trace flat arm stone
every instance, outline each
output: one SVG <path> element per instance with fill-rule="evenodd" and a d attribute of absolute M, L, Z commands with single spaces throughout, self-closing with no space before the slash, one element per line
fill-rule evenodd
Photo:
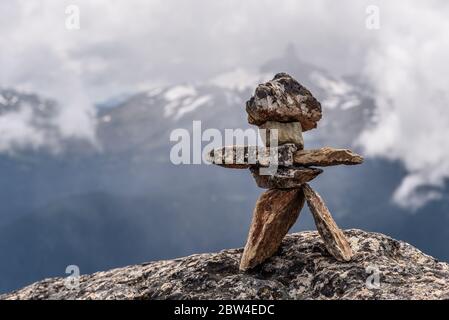
<path fill-rule="evenodd" d="M 246 102 L 246 110 L 248 114 L 248 120 L 250 124 L 261 125 L 268 121 L 287 122 L 300 122 L 303 132 L 316 128 L 318 122 L 322 116 L 322 110 L 321 105 L 311 92 L 288 74 L 284 73 L 278 73 L 272 80 L 258 86 L 255 91 L 254 95 Z"/>
<path fill-rule="evenodd" d="M 313 150 L 297 150 L 296 146 L 292 144 L 286 144 L 275 148 L 275 155 L 277 151 L 277 164 L 280 166 L 289 166 L 293 165 L 304 166 L 316 166 L 321 167 L 341 165 L 357 165 L 363 163 L 363 157 L 348 149 L 339 149 L 327 147 Z M 210 163 L 228 168 L 239 169 L 246 169 L 253 166 L 269 166 L 272 161 L 272 156 L 270 153 L 270 148 L 258 148 L 255 146 L 228 146 L 212 150 L 207 157 Z"/>
<path fill-rule="evenodd" d="M 293 166 L 293 159 L 294 153 L 299 149 L 293 144 L 286 144 L 276 147 L 268 148 L 253 146 L 248 146 L 238 145 L 221 147 L 210 151 L 207 158 L 209 163 L 232 169 L 246 169 L 255 166 L 267 167 L 271 164 L 276 164 L 280 166 Z"/>
<path fill-rule="evenodd" d="M 322 167 L 340 165 L 357 165 L 363 163 L 364 160 L 363 157 L 355 153 L 348 149 L 338 149 L 327 147 L 322 148 L 314 150 L 300 150 L 295 152 L 294 157 L 294 162 L 296 165 L 307 166 L 320 166 Z"/>

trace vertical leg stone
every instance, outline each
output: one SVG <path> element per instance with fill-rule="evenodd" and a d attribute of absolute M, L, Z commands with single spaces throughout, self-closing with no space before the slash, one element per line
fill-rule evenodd
<path fill-rule="evenodd" d="M 261 263 L 274 254 L 279 247 L 283 238 L 296 221 L 303 206 L 305 201 L 303 190 L 300 188 L 288 190 L 271 189 L 262 193 L 257 202 L 254 211 L 253 218 L 245 248 L 240 263 L 240 270 L 245 271 L 254 267 Z"/>
<path fill-rule="evenodd" d="M 303 187 L 304 194 L 311 212 L 314 218 L 317 229 L 323 240 L 326 248 L 330 254 L 340 261 L 350 261 L 353 255 L 349 242 L 341 230 L 337 226 L 324 202 L 317 192 L 314 191 L 308 184 L 304 184 Z"/>

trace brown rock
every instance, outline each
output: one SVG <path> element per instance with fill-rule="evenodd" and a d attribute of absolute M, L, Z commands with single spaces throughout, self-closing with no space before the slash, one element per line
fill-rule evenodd
<path fill-rule="evenodd" d="M 260 135 L 265 146 L 270 147 L 270 136 L 273 140 L 275 135 L 272 135 L 273 130 L 277 130 L 277 144 L 278 146 L 286 144 L 294 144 L 301 151 L 304 147 L 304 142 L 302 134 L 302 128 L 300 122 L 291 122 L 285 123 L 273 121 L 268 121 L 258 127 L 261 129 L 265 129 L 265 132 L 260 132 Z"/>
<path fill-rule="evenodd" d="M 261 263 L 274 254 L 278 249 L 282 240 L 297 219 L 304 204 L 304 195 L 302 189 L 286 190 L 279 190 L 273 189 L 265 192 L 260 196 L 256 204 L 250 229 L 246 245 L 240 263 L 240 270 L 245 271 L 254 267 Z"/>
<path fill-rule="evenodd" d="M 212 150 L 208 155 L 208 161 L 211 163 L 228 168 L 241 169 L 245 169 L 254 166 L 262 166 L 267 167 L 274 161 L 280 166 L 289 166 L 293 165 L 293 156 L 295 151 L 297 151 L 297 147 L 292 144 L 286 144 L 278 147 L 267 148 L 252 146 L 228 146 Z M 274 160 L 273 157 L 277 157 Z"/>
<path fill-rule="evenodd" d="M 337 226 L 323 200 L 308 184 L 304 184 L 302 188 L 310 210 L 314 218 L 317 229 L 323 240 L 326 248 L 330 254 L 340 261 L 350 261 L 353 255 L 353 253 L 349 242 L 341 230 Z"/>
<path fill-rule="evenodd" d="M 314 168 L 292 167 L 278 167 L 276 173 L 271 175 L 265 175 L 260 172 L 261 168 L 255 167 L 251 167 L 250 169 L 255 180 L 257 184 L 261 188 L 270 189 L 274 188 L 279 189 L 283 189 L 300 188 L 303 184 L 312 180 L 321 173 L 323 173 L 321 169 Z"/>
<path fill-rule="evenodd" d="M 307 89 L 286 73 L 279 73 L 270 81 L 264 84 L 261 84 L 256 88 L 254 96 L 246 103 L 246 110 L 248 114 L 248 120 L 250 124 L 261 125 L 267 121 L 290 122 L 300 122 L 303 131 L 307 131 L 317 127 L 317 122 L 321 119 L 322 115 L 321 105 L 308 89 Z"/>
<path fill-rule="evenodd" d="M 345 165 L 355 165 L 363 163 L 363 157 L 347 149 L 336 149 L 327 147 L 315 150 L 300 150 L 294 153 L 294 162 L 296 165 L 309 166 L 319 166 L 326 167 L 324 166 Z"/>
<path fill-rule="evenodd" d="M 244 169 L 248 168 L 252 165 L 258 165 L 258 148 L 255 146 L 243 146 L 235 145 L 233 146 L 227 146 L 211 150 L 207 157 L 207 161 L 213 164 L 221 166 L 228 168 L 239 169 Z"/>
<path fill-rule="evenodd" d="M 272 149 L 277 151 L 277 164 L 280 166 L 289 166 L 293 165 L 302 166 L 319 166 L 324 167 L 338 165 L 355 165 L 363 163 L 363 157 L 347 149 L 338 149 L 327 147 L 314 150 L 300 150 L 293 144 L 284 144 Z M 270 148 L 266 148 L 253 146 L 225 146 L 227 147 L 218 148 L 211 151 L 208 156 L 208 161 L 214 164 L 229 168 L 246 169 L 252 166 L 261 166 L 268 167 L 272 161 L 272 155 L 270 155 Z"/>

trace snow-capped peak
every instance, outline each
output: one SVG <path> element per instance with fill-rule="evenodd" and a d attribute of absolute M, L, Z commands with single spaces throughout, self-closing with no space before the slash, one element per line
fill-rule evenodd
<path fill-rule="evenodd" d="M 260 83 L 264 82 L 270 79 L 271 75 L 265 73 L 255 72 L 245 69 L 241 68 L 237 68 L 229 72 L 223 73 L 214 77 L 208 82 L 219 87 L 228 89 L 241 91 L 254 88 Z"/>
<path fill-rule="evenodd" d="M 164 93 L 164 97 L 166 100 L 171 102 L 183 98 L 196 95 L 197 93 L 196 88 L 191 85 L 178 85 L 169 89 Z"/>

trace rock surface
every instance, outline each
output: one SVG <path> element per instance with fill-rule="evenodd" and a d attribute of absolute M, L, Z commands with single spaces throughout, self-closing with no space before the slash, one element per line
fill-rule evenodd
<path fill-rule="evenodd" d="M 300 122 L 304 132 L 317 127 L 317 122 L 321 119 L 322 115 L 321 105 L 308 89 L 303 86 L 289 75 L 285 73 L 277 73 L 272 80 L 260 85 L 256 88 L 254 96 L 246 103 L 246 110 L 248 114 L 248 122 L 259 126 L 267 121 L 290 122 Z"/>
<path fill-rule="evenodd" d="M 363 157 L 347 149 L 338 149 L 327 147 L 322 148 L 314 150 L 298 150 L 294 155 L 294 163 L 298 165 L 309 166 L 318 166 L 322 167 L 340 165 L 357 165 L 363 163 Z"/>
<path fill-rule="evenodd" d="M 304 232 L 285 236 L 278 253 L 252 272 L 243 273 L 238 270 L 242 249 L 232 249 L 210 254 L 200 254 L 178 259 L 148 263 L 81 276 L 78 289 L 66 289 L 63 278 L 48 279 L 31 285 L 18 291 L 4 295 L 0 295 L 0 299 L 250 299 L 449 299 L 449 264 L 439 262 L 408 244 L 377 233 L 370 233 L 359 230 L 347 230 L 346 234 L 354 251 L 354 256 L 351 262 L 345 263 L 339 262 L 327 253 L 317 232 Z M 378 271 L 379 278 L 378 286 L 370 277 Z"/>
<path fill-rule="evenodd" d="M 275 253 L 279 247 L 284 237 L 296 221 L 304 205 L 305 199 L 302 189 L 282 190 L 276 189 L 272 189 L 262 193 L 257 202 L 255 207 L 247 241 L 242 257 L 240 265 L 240 270 L 247 270 L 252 268 L 264 261 Z"/>
<path fill-rule="evenodd" d="M 256 167 L 251 167 L 250 169 L 258 187 L 266 189 L 270 189 L 274 188 L 279 189 L 283 189 L 300 188 L 303 184 L 312 180 L 324 171 L 320 169 L 314 168 L 292 167 L 279 167 L 275 173 L 270 175 L 260 173 L 260 168 Z"/>
<path fill-rule="evenodd" d="M 304 149 L 304 142 L 302 132 L 302 128 L 300 122 L 293 122 L 285 123 L 273 121 L 268 121 L 262 125 L 258 128 L 266 130 L 264 131 L 260 130 L 260 136 L 265 146 L 270 147 L 270 141 L 276 137 L 272 130 L 277 130 L 277 144 L 278 146 L 286 144 L 293 144 L 300 150 Z"/>
<path fill-rule="evenodd" d="M 317 229 L 323 240 L 328 252 L 340 261 L 350 261 L 353 255 L 353 253 L 349 242 L 346 238 L 333 219 L 327 207 L 319 194 L 312 189 L 308 184 L 304 184 L 302 189 L 303 189 L 309 208 L 313 216 Z"/>

